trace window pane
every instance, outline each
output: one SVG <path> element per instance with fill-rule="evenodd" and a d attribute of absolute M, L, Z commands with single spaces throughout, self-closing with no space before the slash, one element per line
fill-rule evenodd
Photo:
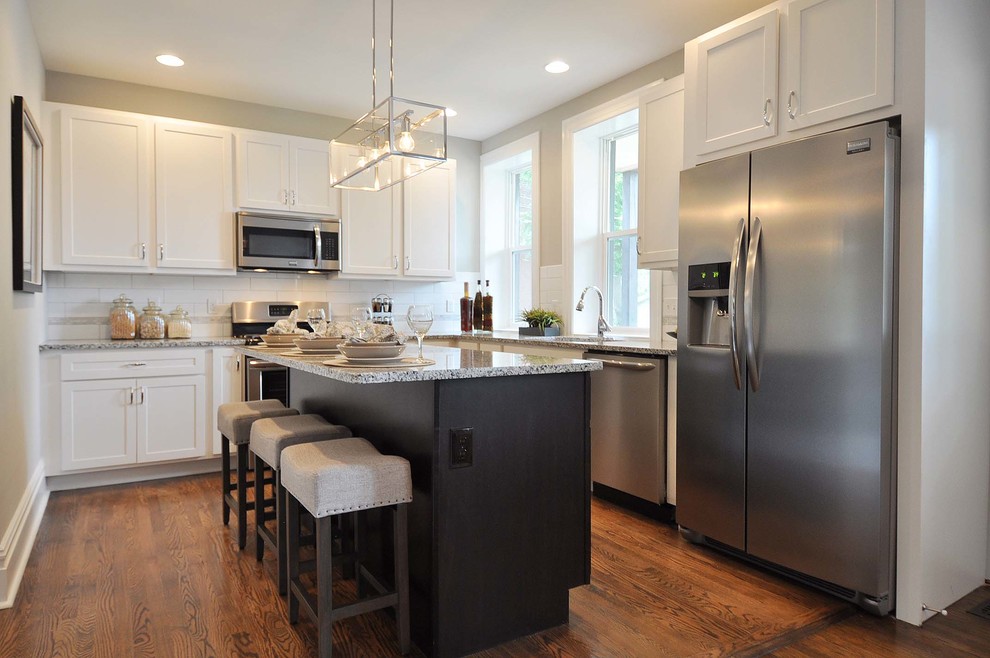
<path fill-rule="evenodd" d="M 527 167 L 512 173 L 512 204 L 513 236 L 514 246 L 521 247 L 532 247 L 532 167 Z"/>
<path fill-rule="evenodd" d="M 608 138 L 605 145 L 608 165 L 607 179 L 608 195 L 608 208 L 607 231 L 612 232 L 636 228 L 638 208 L 638 132 L 634 131 L 619 137 Z"/>
<path fill-rule="evenodd" d="M 649 272 L 645 270 L 637 270 L 636 235 L 608 238 L 607 245 L 606 281 L 608 300 L 608 321 L 616 326 L 649 328 Z"/>
<path fill-rule="evenodd" d="M 517 320 L 523 310 L 533 309 L 532 294 L 532 276 L 533 270 L 531 249 L 512 252 L 512 321 Z"/>

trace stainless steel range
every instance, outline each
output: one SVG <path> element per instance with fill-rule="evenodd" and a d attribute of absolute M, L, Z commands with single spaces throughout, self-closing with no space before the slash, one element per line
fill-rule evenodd
<path fill-rule="evenodd" d="M 305 320 L 308 310 L 321 307 L 329 318 L 330 314 L 329 304 L 325 302 L 283 301 L 260 302 L 234 302 L 231 307 L 232 319 L 232 334 L 237 337 L 246 337 L 248 346 L 261 344 L 261 336 L 280 319 L 287 318 L 293 310 L 297 310 L 297 325 L 303 328 L 308 328 Z M 254 357 L 244 356 L 242 370 L 245 374 L 245 400 L 277 399 L 287 406 L 289 393 L 288 371 L 286 367 Z"/>

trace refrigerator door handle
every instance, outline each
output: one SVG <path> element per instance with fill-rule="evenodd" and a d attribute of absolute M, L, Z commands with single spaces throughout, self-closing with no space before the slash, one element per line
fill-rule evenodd
<path fill-rule="evenodd" d="M 729 282 L 728 312 L 730 324 L 730 350 L 732 361 L 735 387 L 740 391 L 743 386 L 742 376 L 737 335 L 737 314 L 736 301 L 739 279 L 739 262 L 743 243 L 745 236 L 745 218 L 741 218 L 739 222 L 738 234 L 734 244 L 730 265 Z"/>
<path fill-rule="evenodd" d="M 756 266 L 762 234 L 762 224 L 759 217 L 754 217 L 748 251 L 745 278 L 743 307 L 743 318 L 750 386 L 754 392 L 758 391 L 760 386 L 760 375 L 757 362 L 756 345 L 754 330 L 754 315 L 753 306 Z"/>

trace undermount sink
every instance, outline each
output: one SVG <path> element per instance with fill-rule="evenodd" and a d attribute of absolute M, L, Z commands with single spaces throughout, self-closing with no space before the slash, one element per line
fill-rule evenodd
<path fill-rule="evenodd" d="M 566 335 L 564 336 L 555 336 L 551 339 L 555 341 L 566 342 L 595 343 L 622 340 L 626 337 L 609 335 L 599 339 L 597 336 L 583 335 Z"/>

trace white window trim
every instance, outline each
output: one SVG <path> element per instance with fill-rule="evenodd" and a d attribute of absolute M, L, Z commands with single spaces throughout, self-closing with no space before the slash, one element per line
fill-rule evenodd
<path fill-rule="evenodd" d="M 640 107 L 640 100 L 643 95 L 665 81 L 661 79 L 632 91 L 608 102 L 566 119 L 562 121 L 562 169 L 561 173 L 562 195 L 561 203 L 562 249 L 562 296 L 565 301 L 561 314 L 566 327 L 574 327 L 574 308 L 578 299 L 574 289 L 574 260 L 573 256 L 574 234 L 574 221 L 573 142 L 575 133 L 616 116 Z M 623 329 L 624 334 L 640 337 L 648 337 L 653 329 L 655 310 L 661 303 L 660 291 L 651 276 L 651 330 L 639 329 L 635 331 Z"/>
<path fill-rule="evenodd" d="M 482 154 L 480 161 L 481 166 L 480 177 L 481 238 L 481 279 L 486 279 L 485 264 L 486 256 L 484 227 L 486 207 L 485 190 L 485 168 L 499 162 L 512 158 L 528 151 L 531 153 L 532 179 L 532 297 L 534 305 L 540 306 L 540 174 L 540 133 L 537 131 L 493 150 Z M 515 317 L 507 318 L 496 315 L 497 329 L 513 328 L 518 326 Z M 512 247 L 506 250 L 509 260 L 507 271 L 511 271 L 511 259 Z"/>

